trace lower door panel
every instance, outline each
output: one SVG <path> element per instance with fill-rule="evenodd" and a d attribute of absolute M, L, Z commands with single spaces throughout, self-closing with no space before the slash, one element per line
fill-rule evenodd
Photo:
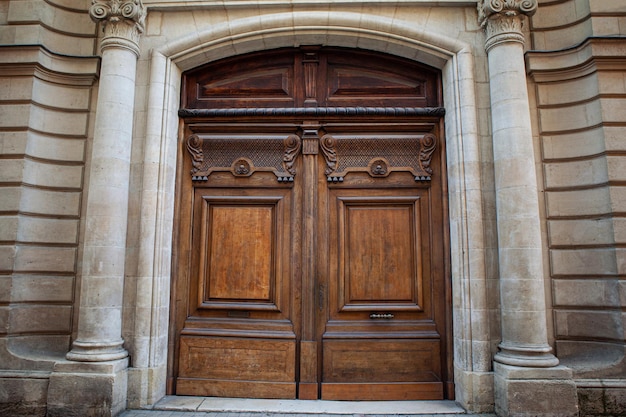
<path fill-rule="evenodd" d="M 296 355 L 295 340 L 255 339 L 220 337 L 183 336 L 181 337 L 180 350 L 179 377 L 177 381 L 177 390 L 179 394 L 202 396 L 250 397 L 267 398 L 295 398 L 296 394 L 295 371 Z"/>
<path fill-rule="evenodd" d="M 383 340 L 353 339 L 351 340 L 328 340 L 324 342 L 324 362 L 322 392 L 322 398 L 329 400 L 341 399 L 348 400 L 430 400 L 441 399 L 443 394 L 443 385 L 440 379 L 440 357 L 439 340 Z"/>

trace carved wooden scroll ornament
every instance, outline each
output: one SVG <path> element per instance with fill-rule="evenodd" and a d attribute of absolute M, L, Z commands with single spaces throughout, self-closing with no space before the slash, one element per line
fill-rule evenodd
<path fill-rule="evenodd" d="M 212 172 L 229 172 L 236 177 L 247 177 L 252 175 L 256 172 L 273 172 L 279 182 L 293 182 L 296 173 L 294 162 L 301 150 L 301 139 L 296 135 L 283 136 L 273 135 L 236 136 L 226 135 L 205 135 L 195 134 L 188 137 L 186 141 L 186 147 L 191 159 L 192 166 L 191 173 L 192 181 L 207 181 Z"/>
<path fill-rule="evenodd" d="M 433 171 L 430 165 L 437 143 L 436 135 L 431 134 L 422 135 L 390 136 L 374 136 L 324 135 L 320 141 L 320 146 L 326 162 L 326 168 L 325 173 L 329 182 L 342 182 L 345 176 L 351 172 L 366 172 L 372 177 L 386 177 L 395 171 L 410 171 L 414 177 L 415 181 L 430 181 Z"/>

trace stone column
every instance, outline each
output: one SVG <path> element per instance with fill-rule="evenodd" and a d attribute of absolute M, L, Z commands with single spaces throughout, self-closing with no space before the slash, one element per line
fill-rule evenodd
<path fill-rule="evenodd" d="M 77 337 L 66 357 L 70 361 L 57 363 L 49 388 L 48 415 L 114 415 L 126 407 L 126 374 L 128 352 L 124 349 L 121 335 L 129 185 L 136 66 L 139 53 L 138 38 L 143 31 L 146 12 L 140 0 L 93 0 L 89 13 L 93 20 L 100 23 L 104 34 L 101 43 L 101 67 L 86 207 L 81 289 L 79 301 Z M 68 389 L 71 385 L 82 389 Z"/>
<path fill-rule="evenodd" d="M 549 367 L 558 365 L 558 359 L 552 354 L 547 338 L 541 235 L 537 183 L 523 50 L 524 37 L 521 30 L 524 15 L 534 13 L 537 6 L 536 0 L 513 1 L 491 0 L 484 3 L 482 20 L 487 32 L 486 48 L 488 53 L 490 83 L 499 251 L 502 327 L 502 342 L 495 360 L 501 363 L 518 366 Z"/>
<path fill-rule="evenodd" d="M 480 24 L 486 29 L 486 46 L 489 68 L 498 235 L 500 278 L 502 340 L 494 359 L 496 411 L 499 415 L 577 415 L 575 386 L 571 380 L 571 371 L 558 366 L 559 362 L 548 343 L 544 283 L 543 252 L 536 171 L 524 58 L 524 38 L 522 27 L 525 17 L 534 14 L 537 8 L 537 0 L 480 0 L 478 6 Z"/>
<path fill-rule="evenodd" d="M 129 354 L 122 346 L 121 322 L 130 172 L 130 164 L 136 65 L 139 52 L 138 39 L 143 27 L 145 12 L 139 0 L 122 3 L 118 0 L 106 1 L 95 0 L 90 10 L 90 15 L 94 20 L 102 22 L 104 37 L 101 44 L 102 56 L 100 80 L 93 143 L 87 203 L 83 261 L 83 266 L 77 338 L 66 358 L 76 361 L 107 361 L 124 358 Z"/>

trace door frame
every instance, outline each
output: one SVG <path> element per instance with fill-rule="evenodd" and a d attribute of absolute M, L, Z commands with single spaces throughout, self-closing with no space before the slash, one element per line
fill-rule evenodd
<path fill-rule="evenodd" d="M 433 182 L 439 185 L 434 190 L 441 205 L 441 212 L 435 216 L 438 229 L 432 232 L 442 235 L 434 240 L 442 243 L 442 253 L 441 272 L 437 275 L 442 278 L 443 314 L 438 314 L 437 322 L 444 328 L 441 334 L 441 364 L 444 398 L 454 399 L 452 341 L 450 259 L 447 195 L 445 137 L 443 112 L 433 108 L 402 108 L 398 107 L 366 108 L 309 108 L 305 116 L 296 108 L 291 111 L 284 109 L 271 119 L 266 116 L 263 109 L 234 108 L 225 115 L 222 111 L 186 109 L 182 110 L 181 136 L 178 161 L 175 217 L 177 221 L 174 235 L 178 242 L 173 245 L 173 262 L 172 299 L 177 301 L 171 313 L 170 347 L 168 381 L 168 394 L 173 394 L 178 371 L 179 346 L 178 331 L 184 328 L 185 314 L 178 305 L 187 305 L 184 301 L 190 278 L 187 270 L 192 254 L 191 240 L 193 220 L 190 216 L 195 186 L 189 178 L 189 171 L 196 171 L 196 164 L 185 151 L 185 144 L 196 131 L 242 130 L 254 132 L 254 126 L 276 125 L 278 130 L 288 130 L 294 126 L 300 131 L 303 143 L 302 157 L 315 156 L 315 162 L 302 163 L 314 170 L 306 176 L 312 182 L 301 186 L 307 189 L 319 182 L 316 165 L 323 156 L 311 147 L 322 140 L 319 130 L 326 124 L 333 125 L 347 124 L 349 119 L 366 121 L 373 120 L 372 124 L 398 124 L 431 126 L 437 134 L 439 143 L 435 165 L 440 167 Z M 321 349 L 308 342 L 313 338 L 321 347 L 322 324 L 318 317 L 309 330 L 304 322 L 301 337 L 304 347 L 299 355 L 321 355 Z M 317 259 L 310 268 L 303 267 L 303 281 L 292 284 L 296 287 L 303 286 L 301 294 L 321 294 L 322 288 L 318 282 L 314 272 L 322 268 Z M 305 394 L 299 398 L 317 399 L 317 391 L 313 386 L 321 382 L 322 361 L 317 360 L 318 370 L 303 369 L 302 372 L 317 375 L 315 383 L 309 379 L 313 376 L 297 374 L 296 378 Z M 441 103 L 442 88 L 438 77 L 428 78 L 436 85 L 424 84 L 428 88 L 434 87 L 433 99 Z M 302 239 L 310 241 L 310 248 L 318 252 L 317 239 L 313 236 L 306 236 L 314 230 L 307 230 L 305 221 Z M 305 207 L 318 210 L 317 197 L 307 197 L 308 193 L 304 193 Z M 308 314 L 307 310 L 314 311 L 316 302 L 306 299 L 302 303 L 302 314 Z M 286 54 L 307 54 L 308 48 L 292 49 Z M 302 254 L 303 264 L 314 254 Z M 375 54 L 367 57 L 374 60 L 386 54 Z M 184 86 L 182 90 L 186 95 L 193 88 Z M 350 110 L 350 116 L 346 116 L 344 110 Z M 227 102 L 227 98 L 217 99 Z M 307 119 L 317 119 L 313 123 Z M 242 59 L 249 60 L 245 54 Z"/>
<path fill-rule="evenodd" d="M 482 107 L 475 90 L 477 79 L 473 44 L 482 45 L 482 34 L 475 32 L 476 38 L 467 42 L 440 33 L 436 27 L 418 27 L 400 19 L 390 19 L 365 13 L 330 14 L 322 11 L 293 11 L 282 13 L 267 11 L 266 18 L 274 24 L 270 37 L 264 42 L 266 27 L 257 19 L 233 18 L 161 43 L 151 52 L 147 94 L 149 105 L 145 114 L 145 140 L 142 173 L 143 181 L 139 220 L 147 226 L 139 242 L 137 277 L 144 277 L 128 292 L 133 320 L 125 321 L 124 336 L 133 359 L 129 384 L 129 404 L 139 406 L 153 404 L 165 395 L 168 360 L 169 309 L 175 299 L 170 300 L 172 237 L 176 237 L 173 231 L 177 163 L 180 156 L 178 140 L 181 135 L 178 103 L 181 73 L 206 62 L 234 55 L 237 51 L 261 51 L 270 44 L 275 47 L 314 43 L 322 37 L 328 45 L 355 45 L 361 41 L 366 49 L 410 57 L 441 69 L 443 76 L 449 195 L 451 269 L 453 296 L 454 345 L 454 361 L 457 401 L 469 410 L 487 410 L 493 405 L 493 387 L 491 325 L 492 310 L 486 302 L 490 292 L 487 284 L 489 251 L 495 250 L 486 243 L 485 231 L 494 226 L 495 218 L 483 215 L 482 156 L 477 115 Z M 482 386 L 479 393 L 474 386 Z"/>

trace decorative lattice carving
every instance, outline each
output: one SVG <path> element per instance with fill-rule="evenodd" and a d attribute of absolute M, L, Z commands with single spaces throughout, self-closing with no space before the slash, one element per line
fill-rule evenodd
<path fill-rule="evenodd" d="M 250 176 L 259 171 L 274 172 L 279 182 L 291 182 L 296 173 L 294 162 L 301 149 L 301 139 L 295 135 L 247 135 L 236 136 L 228 135 L 203 135 L 197 134 L 188 137 L 186 145 L 192 161 L 192 168 L 191 173 L 193 181 L 206 181 L 212 172 L 223 171 L 231 172 L 235 176 Z"/>
<path fill-rule="evenodd" d="M 437 143 L 436 136 L 431 134 L 423 135 L 391 136 L 368 136 L 326 135 L 321 138 L 320 144 L 326 163 L 325 173 L 329 182 L 342 182 L 345 176 L 351 172 L 366 172 L 373 177 L 385 177 L 395 171 L 410 171 L 414 176 L 416 181 L 430 181 L 433 171 L 430 165 Z"/>

